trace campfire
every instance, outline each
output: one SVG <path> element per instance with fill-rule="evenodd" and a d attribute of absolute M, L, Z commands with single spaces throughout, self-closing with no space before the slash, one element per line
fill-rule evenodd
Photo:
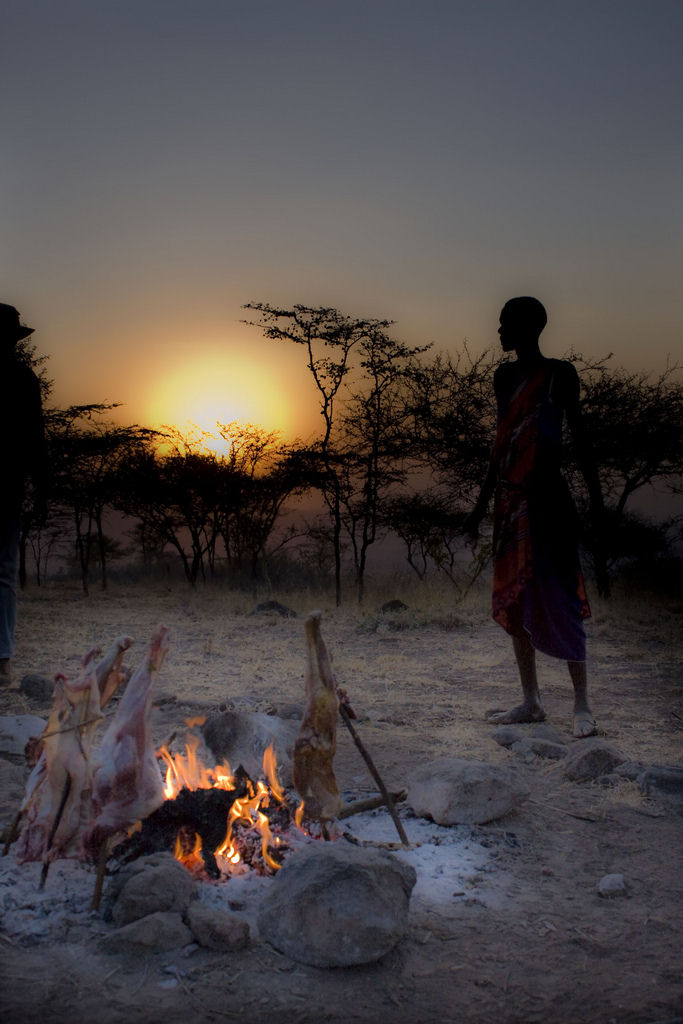
<path fill-rule="evenodd" d="M 343 808 L 334 772 L 337 721 L 341 716 L 382 794 L 374 805 L 387 804 L 404 847 L 409 845 L 390 796 L 351 721 L 355 716 L 346 694 L 337 686 L 327 649 L 320 633 L 320 612 L 314 612 L 306 619 L 306 708 L 292 753 L 292 775 L 296 798 L 279 784 L 273 744 L 263 754 L 263 778 L 253 779 L 240 764 L 234 771 L 227 762 L 208 769 L 198 757 L 200 719 L 187 720 L 189 735 L 184 752 L 170 752 L 169 743 L 156 750 L 151 737 L 152 690 L 168 646 L 168 630 L 161 625 L 152 635 L 147 653 L 128 680 L 121 658 L 132 642 L 129 637 L 119 637 L 102 659 L 97 648 L 85 655 L 82 674 L 74 683 L 58 673 L 52 710 L 43 734 L 32 745 L 34 767 L 5 850 L 18 838 L 15 850 L 17 862 L 42 861 L 41 889 L 52 861 L 60 857 L 75 857 L 99 864 L 93 906 L 98 906 L 107 865 L 110 861 L 122 864 L 145 854 L 168 850 L 190 871 L 217 880 L 250 870 L 263 874 L 275 874 L 291 846 L 317 838 L 330 839 L 329 823 L 362 808 Z M 126 687 L 98 748 L 94 742 L 97 727 L 104 719 L 103 708 L 125 681 Z"/>
<path fill-rule="evenodd" d="M 273 743 L 268 746 L 263 755 L 263 779 L 252 780 L 240 765 L 234 773 L 226 761 L 209 770 L 198 757 L 199 736 L 190 734 L 183 752 L 171 753 L 165 744 L 157 752 L 158 758 L 165 768 L 164 803 L 143 822 L 114 853 L 117 860 L 124 862 L 144 852 L 168 849 L 191 873 L 216 879 L 242 873 L 250 868 L 263 875 L 277 871 L 293 841 L 293 830 L 308 836 L 303 827 L 304 801 L 293 799 L 279 784 Z M 204 717 L 186 721 L 190 730 L 203 724 Z"/>

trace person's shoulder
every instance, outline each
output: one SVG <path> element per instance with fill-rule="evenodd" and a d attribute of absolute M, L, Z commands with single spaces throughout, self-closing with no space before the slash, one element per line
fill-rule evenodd
<path fill-rule="evenodd" d="M 494 384 L 512 379 L 512 377 L 516 374 L 515 363 L 510 361 L 500 362 L 496 368 L 493 376 Z"/>
<path fill-rule="evenodd" d="M 566 401 L 572 401 L 576 399 L 580 390 L 580 381 L 578 373 L 573 363 L 568 360 L 555 359 L 551 359 L 553 374 L 558 385 L 560 392 Z"/>

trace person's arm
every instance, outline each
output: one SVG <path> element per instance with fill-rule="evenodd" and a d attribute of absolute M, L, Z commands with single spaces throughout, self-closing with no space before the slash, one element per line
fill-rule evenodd
<path fill-rule="evenodd" d="M 575 368 L 571 363 L 563 362 L 563 396 L 567 423 L 572 439 L 577 464 L 585 481 L 589 497 L 592 534 L 592 543 L 598 591 L 603 596 L 609 596 L 610 588 L 604 552 L 605 510 L 600 480 L 590 441 L 585 431 L 580 411 L 580 380 Z"/>

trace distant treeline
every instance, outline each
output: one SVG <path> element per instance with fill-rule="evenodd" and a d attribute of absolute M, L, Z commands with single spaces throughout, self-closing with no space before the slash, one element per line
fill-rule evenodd
<path fill-rule="evenodd" d="M 210 454 L 198 434 L 188 438 L 171 429 L 162 433 L 138 425 L 122 426 L 112 421 L 113 403 L 49 408 L 52 385 L 44 361 L 26 341 L 20 351 L 41 378 L 52 469 L 46 522 L 38 526 L 28 499 L 22 527 L 21 581 L 45 579 L 57 554 L 67 549 L 74 555 L 85 592 L 94 577 L 106 588 L 110 559 L 127 553 L 149 570 L 173 553 L 191 585 L 216 575 L 236 581 L 268 579 L 269 565 L 286 557 L 290 565 L 332 585 L 340 603 L 345 566 L 353 566 L 355 596 L 362 600 L 372 549 L 384 537 L 401 541 L 406 562 L 421 579 L 429 573 L 444 573 L 461 594 L 486 564 L 490 547 L 484 542 L 471 563 L 463 559 L 461 525 L 484 477 L 495 429 L 496 412 L 491 378 L 501 356 L 491 351 L 474 357 L 465 344 L 455 356 L 434 353 L 430 346 L 410 347 L 391 337 L 391 321 L 353 319 L 335 309 L 300 306 L 283 310 L 261 303 L 248 305 L 250 323 L 275 342 L 302 347 L 302 374 L 309 373 L 317 391 L 321 423 L 320 435 L 311 442 L 284 443 L 279 433 L 241 422 L 215 425 L 226 444 L 227 455 Z M 611 356 L 593 362 L 571 352 L 583 383 L 582 404 L 587 436 L 592 444 L 608 508 L 609 530 L 601 540 L 611 567 L 663 556 L 671 539 L 681 539 L 681 521 L 650 522 L 631 514 L 632 498 L 645 487 L 656 487 L 659 493 L 680 494 L 683 478 L 683 383 L 677 366 L 667 366 L 658 376 L 613 366 Z M 586 510 L 586 497 L 568 445 L 566 471 L 580 511 Z M 112 513 L 123 513 L 132 522 L 127 548 L 110 534 Z M 586 530 L 588 556 L 597 541 Z"/>

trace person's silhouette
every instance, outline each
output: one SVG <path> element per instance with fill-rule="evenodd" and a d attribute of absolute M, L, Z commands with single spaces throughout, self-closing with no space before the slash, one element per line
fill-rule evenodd
<path fill-rule="evenodd" d="M 0 439 L 2 486 L 0 501 L 0 685 L 11 682 L 11 659 L 13 655 L 16 617 L 17 579 L 21 512 L 27 480 L 31 478 L 37 503 L 43 504 L 47 462 L 46 457 L 40 386 L 37 376 L 25 362 L 18 358 L 17 343 L 30 335 L 34 329 L 21 324 L 18 311 L 12 306 L 0 303 Z"/>
<path fill-rule="evenodd" d="M 500 314 L 499 336 L 504 352 L 516 352 L 516 360 L 499 365 L 493 378 L 498 410 L 498 427 L 489 469 L 474 509 L 464 524 L 465 532 L 475 540 L 491 497 L 495 491 L 493 616 L 511 636 L 522 684 L 523 702 L 509 711 L 489 715 L 496 723 L 539 722 L 545 718 L 536 675 L 535 650 L 566 660 L 574 690 L 573 734 L 578 738 L 593 735 L 597 729 L 587 698 L 586 649 L 583 621 L 590 613 L 578 556 L 578 517 L 561 470 L 562 431 L 565 419 L 572 434 L 580 466 L 586 481 L 595 520 L 601 521 L 603 506 L 599 480 L 582 435 L 579 414 L 579 377 L 571 362 L 547 358 L 540 353 L 539 337 L 547 321 L 546 310 L 536 298 L 520 297 L 507 301 Z M 599 580 L 600 591 L 607 591 L 606 577 Z"/>

